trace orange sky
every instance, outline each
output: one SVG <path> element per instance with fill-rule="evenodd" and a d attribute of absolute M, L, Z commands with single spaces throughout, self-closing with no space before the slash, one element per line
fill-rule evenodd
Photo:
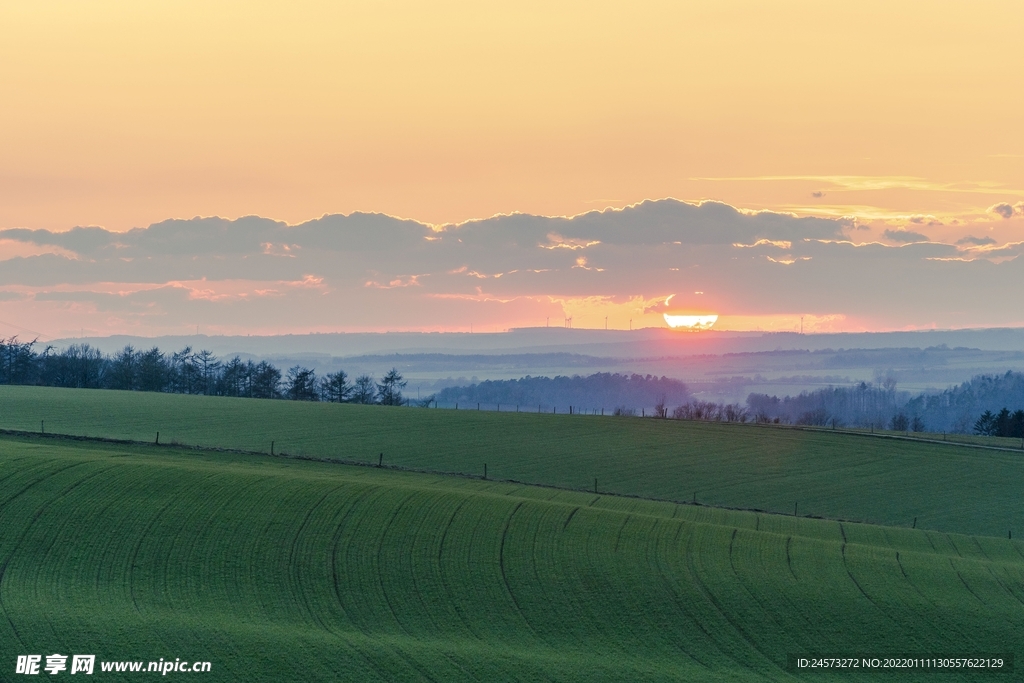
<path fill-rule="evenodd" d="M 170 217 L 264 215 L 294 223 L 326 213 L 369 209 L 440 224 L 511 211 L 565 215 L 657 197 L 716 198 L 737 206 L 880 219 L 899 227 L 918 214 L 970 222 L 982 218 L 988 205 L 1024 200 L 1024 75 L 1018 36 L 1024 13 L 1021 2 L 560 2 L 113 2 L 98 0 L 0 4 L 0 227 L 67 228 L 91 223 L 119 231 Z"/>

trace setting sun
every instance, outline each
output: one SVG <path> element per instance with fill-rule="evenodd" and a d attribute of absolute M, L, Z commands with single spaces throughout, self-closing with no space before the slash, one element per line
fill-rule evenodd
<path fill-rule="evenodd" d="M 710 329 L 718 320 L 718 315 L 676 315 L 665 313 L 663 317 L 668 326 L 673 329 L 704 330 Z"/>

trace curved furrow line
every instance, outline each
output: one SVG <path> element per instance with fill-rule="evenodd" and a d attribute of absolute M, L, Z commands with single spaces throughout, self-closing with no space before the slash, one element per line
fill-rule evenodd
<path fill-rule="evenodd" d="M 703 598 L 711 605 L 722 620 L 729 625 L 736 634 L 755 652 L 774 669 L 779 665 L 764 651 L 743 625 L 734 619 L 704 582 L 695 563 L 695 558 L 697 554 L 693 552 L 691 547 L 693 540 L 698 534 L 694 533 L 689 536 L 686 550 L 687 566 L 694 584 L 698 589 Z M 744 667 L 748 666 L 748 662 L 743 662 L 731 654 L 728 649 L 719 644 L 719 649 L 737 663 Z"/>
<path fill-rule="evenodd" d="M 677 612 L 686 616 L 693 625 L 697 627 L 710 643 L 715 643 L 714 639 L 698 616 L 690 611 L 688 602 L 682 596 L 680 591 L 678 587 L 670 592 L 671 598 Z M 659 539 L 654 539 L 655 546 L 652 556 L 654 565 L 665 586 L 678 586 L 678 581 L 674 574 L 670 576 L 666 569 L 660 546 Z M 697 664 L 710 671 L 710 667 L 705 663 L 700 661 L 693 652 L 686 648 L 683 643 L 673 640 L 674 647 Z M 673 546 L 677 543 L 678 531 Z M 679 523 L 680 528 L 684 523 Z"/>
<path fill-rule="evenodd" d="M 10 551 L 0 565 L 0 609 L 4 614 L 13 632 L 24 647 L 26 645 L 11 617 L 3 598 L 3 587 L 8 568 L 17 550 L 18 546 L 22 544 L 28 535 L 32 527 L 45 511 L 65 494 L 78 486 L 82 481 L 78 480 L 59 494 L 45 501 L 42 506 L 37 509 L 17 539 L 13 543 Z M 81 465 L 87 464 L 87 461 L 73 464 L 67 467 L 61 468 L 40 479 L 35 481 L 24 487 L 16 494 L 7 499 L 4 504 L 0 505 L 1 509 L 34 486 L 42 481 Z M 88 478 L 100 473 L 95 473 Z"/>
<path fill-rule="evenodd" d="M 898 627 L 899 625 L 891 615 L 879 605 L 875 601 L 864 589 L 858 580 L 854 577 L 847 561 L 846 552 L 847 543 L 844 542 L 841 546 L 841 553 L 843 565 L 849 578 L 864 598 L 868 600 L 873 606 L 891 622 Z"/>
<path fill-rule="evenodd" d="M 382 560 L 381 556 L 388 530 L 405 505 L 418 494 L 417 490 L 412 490 L 396 503 L 392 503 L 393 492 L 383 487 L 378 487 L 367 491 L 367 498 L 373 496 L 374 501 L 368 503 L 366 511 L 351 507 L 348 513 L 352 515 L 352 535 L 359 540 L 364 534 L 363 526 L 373 523 L 372 529 L 366 532 L 369 541 L 376 545 L 376 552 L 372 553 L 376 560 L 376 565 L 369 568 L 372 574 L 371 584 L 376 587 L 396 627 L 415 642 L 416 636 L 408 630 L 400 620 L 385 586 Z M 435 680 L 425 668 L 412 656 L 383 635 L 380 629 L 375 631 L 364 628 L 359 624 L 366 620 L 366 615 L 361 615 L 358 622 L 351 621 L 358 631 L 377 644 L 380 649 L 391 653 L 400 660 L 403 665 L 423 678 L 431 681 Z M 385 672 L 386 657 L 382 657 L 379 664 L 370 653 L 360 652 L 361 655 L 374 661 L 374 670 Z M 377 515 L 379 507 L 386 507 L 389 514 L 388 519 L 383 528 L 375 523 L 381 516 Z M 342 604 L 346 614 L 352 613 L 345 605 L 336 584 L 335 598 Z M 368 553 L 360 553 L 360 557 L 367 557 Z M 379 536 L 374 539 L 375 532 L 379 532 Z M 365 593 L 357 597 L 368 597 Z M 375 605 L 371 604 L 369 609 L 373 609 Z M 349 563 L 345 557 L 345 564 Z"/>
<path fill-rule="evenodd" d="M 955 565 L 952 558 L 947 559 L 951 567 L 962 584 L 970 594 L 976 598 L 982 605 L 988 606 L 988 604 L 971 588 Z"/>
<path fill-rule="evenodd" d="M 565 531 L 573 518 L 580 509 L 578 506 L 574 507 L 567 517 L 563 525 L 562 530 Z"/>
<path fill-rule="evenodd" d="M 380 495 L 383 491 L 367 488 L 347 503 L 346 509 L 338 523 L 331 542 L 331 550 L 329 554 L 333 594 L 336 602 L 345 620 L 366 637 L 376 642 L 379 647 L 383 645 L 378 635 L 364 628 L 353 619 L 345 603 L 340 586 L 340 578 L 338 572 L 338 547 L 347 523 L 354 510 L 368 497 L 373 493 Z M 388 680 L 387 670 L 354 643 L 349 642 L 349 647 L 365 662 L 368 667 L 377 673 L 381 680 Z M 326 625 L 328 632 L 339 636 L 338 631 Z"/>
<path fill-rule="evenodd" d="M 571 601 L 574 618 L 584 623 L 586 632 L 580 640 L 591 647 L 599 646 L 607 654 L 625 659 L 634 655 L 634 647 L 629 643 L 644 642 L 643 637 L 637 635 L 635 613 L 644 602 L 644 591 L 638 587 L 635 595 L 631 597 L 623 582 L 638 581 L 646 587 L 649 583 L 638 579 L 636 574 L 622 577 L 616 569 L 622 568 L 621 560 L 616 561 L 611 551 L 613 531 L 612 521 L 627 514 L 617 510 L 600 510 L 588 518 L 590 523 L 577 531 L 579 542 L 566 559 L 566 564 L 578 572 L 578 584 Z M 609 514 L 607 526 L 597 521 Z M 594 601 L 588 596 L 603 596 L 599 601 Z"/>
<path fill-rule="evenodd" d="M 348 503 L 345 511 L 338 523 L 331 542 L 331 550 L 329 555 L 331 563 L 332 586 L 335 599 L 345 619 L 359 630 L 363 635 L 369 635 L 369 631 L 363 628 L 353 620 L 345 604 L 340 585 L 340 579 L 338 569 L 338 553 L 339 545 L 349 519 L 354 511 L 371 493 L 380 493 L 368 488 Z"/>
<path fill-rule="evenodd" d="M 393 506 L 382 531 L 377 547 L 377 565 L 379 569 L 384 566 L 381 555 L 389 530 L 408 503 L 422 492 L 412 491 L 397 504 Z M 383 571 L 378 571 L 377 584 L 386 605 L 396 626 L 405 634 L 415 640 L 416 636 L 400 619 L 389 594 L 384 582 Z M 437 681 L 415 658 L 397 648 L 393 650 L 413 669 L 429 681 Z"/>
<path fill-rule="evenodd" d="M 380 566 L 385 515 L 394 515 L 396 491 L 383 487 L 373 486 L 367 493 L 360 506 L 351 508 L 346 516 L 345 528 L 337 531 L 335 547 L 335 566 L 338 579 L 344 579 L 344 583 L 339 583 L 340 599 L 344 600 L 345 611 L 352 623 L 364 634 L 376 636 L 389 630 L 384 618 L 384 599 L 374 600 L 380 590 L 382 567 Z"/>
<path fill-rule="evenodd" d="M 499 564 L 500 572 L 506 593 L 511 600 L 519 616 L 527 627 L 536 635 L 538 635 L 526 617 L 515 595 L 512 590 L 508 580 L 505 564 L 505 548 L 508 530 L 512 520 L 516 514 L 525 503 L 521 500 L 514 508 L 505 521 L 501 536 L 499 550 Z"/>
<path fill-rule="evenodd" d="M 136 566 L 136 562 L 139 552 L 149 535 L 150 530 L 156 525 L 158 519 L 177 501 L 172 497 L 167 500 L 162 507 L 157 510 L 139 536 L 139 540 L 135 544 L 128 563 L 127 581 L 129 592 L 129 596 L 136 613 L 141 613 L 135 593 L 135 588 L 134 573 Z"/>
<path fill-rule="evenodd" d="M 985 559 L 991 561 L 992 559 L 984 549 L 981 545 L 977 537 L 970 536 L 970 538 L 981 554 Z"/>
<path fill-rule="evenodd" d="M 387 534 L 399 514 L 408 502 L 421 492 L 413 490 L 394 508 L 384 527 L 377 545 L 376 557 L 378 570 L 383 567 L 381 555 Z M 378 571 L 377 581 L 381 594 L 396 625 L 408 636 L 414 636 L 399 617 L 383 580 L 383 571 Z M 422 665 L 406 653 L 397 648 L 395 652 L 412 668 L 427 680 L 436 682 L 436 678 Z"/>
<path fill-rule="evenodd" d="M 67 497 L 76 489 L 84 483 L 101 475 L 117 467 L 116 465 L 111 465 L 79 479 L 48 501 L 45 507 L 61 502 L 65 508 L 64 513 L 56 526 L 51 526 L 48 530 L 48 542 L 40 547 L 42 558 L 41 565 L 46 566 L 50 564 L 47 560 L 51 555 L 64 529 L 73 524 L 77 521 L 77 515 L 69 514 L 66 508 L 68 504 Z M 47 610 L 43 610 L 42 616 L 46 623 L 55 626 L 54 615 Z M 43 514 L 42 508 L 35 513 L 30 526 L 35 524 Z M 56 629 L 51 628 L 51 632 L 60 632 L 59 622 Z M 37 581 L 41 580 L 41 576 L 38 572 L 35 577 Z M 0 575 L 0 583 L 2 583 L 2 575 Z M 29 531 L 26 527 L 26 536 Z"/>
<path fill-rule="evenodd" d="M 622 523 L 619 527 L 616 538 L 613 550 L 614 554 L 618 552 L 619 547 L 623 531 L 630 520 L 631 516 L 628 512 L 624 518 Z"/>
<path fill-rule="evenodd" d="M 994 581 L 1015 600 L 1023 605 L 1024 605 L 1024 600 L 1019 596 L 1006 584 L 997 576 L 990 566 L 985 568 L 986 569 Z"/>
<path fill-rule="evenodd" d="M 779 622 L 776 616 L 778 609 L 770 604 L 766 605 L 764 600 L 752 591 L 741 576 L 736 567 L 734 559 L 734 546 L 736 538 L 738 534 L 738 528 L 734 528 L 731 534 L 728 551 L 728 556 L 730 568 L 733 576 L 737 584 L 742 587 L 744 592 L 758 607 L 761 613 L 767 617 L 767 620 L 774 624 L 774 629 L 777 633 L 784 634 L 788 632 L 784 625 Z M 789 602 L 788 596 L 783 597 Z"/>
<path fill-rule="evenodd" d="M 28 650 L 29 648 L 11 617 L 9 612 L 3 600 L 3 583 L 7 568 L 11 557 L 7 557 L 0 565 L 0 612 L 2 612 L 10 627 L 12 632 L 24 650 Z"/>
<path fill-rule="evenodd" d="M 0 503 L 0 513 L 2 513 L 9 504 L 21 496 L 29 490 L 47 479 L 51 478 L 66 471 L 86 464 L 90 464 L 91 461 L 82 461 L 51 471 L 39 479 L 34 480 L 26 485 L 18 491 Z"/>
<path fill-rule="evenodd" d="M 448 572 L 445 567 L 444 556 L 444 550 L 448 535 L 459 513 L 470 499 L 466 496 L 453 511 L 448 520 L 442 532 L 437 555 L 438 572 L 445 595 L 453 595 L 451 584 L 448 577 Z M 479 640 L 482 640 L 472 627 L 470 622 L 457 600 L 451 600 L 451 606 L 466 630 Z"/>
<path fill-rule="evenodd" d="M 791 553 L 791 548 L 793 537 L 791 536 L 787 536 L 785 548 L 786 554 L 786 560 L 788 569 L 790 574 L 795 581 L 799 581 L 799 580 L 794 571 L 792 566 Z"/>
<path fill-rule="evenodd" d="M 25 456 L 3 461 L 4 466 L 11 466 L 11 471 L 0 478 L 0 487 L 2 487 L 7 480 L 25 472 L 25 468 L 16 467 L 17 464 L 27 460 L 31 463 L 34 459 Z M 31 465 L 26 469 L 31 469 Z M 37 466 L 42 466 L 37 464 Z"/>
<path fill-rule="evenodd" d="M 899 551 L 896 551 L 895 558 L 897 564 L 903 577 L 919 596 L 920 596 L 933 604 L 935 603 L 929 599 L 909 577 L 902 563 Z"/>
<path fill-rule="evenodd" d="M 376 549 L 377 569 L 377 583 L 390 613 L 396 624 L 406 635 L 413 636 L 399 617 L 383 581 L 383 571 L 382 552 L 388 532 L 401 511 L 407 503 L 420 492 L 414 491 L 409 493 L 395 506 L 383 527 Z"/>
<path fill-rule="evenodd" d="M 959 549 L 953 540 L 949 533 L 944 535 L 951 546 L 952 546 L 958 557 L 962 558 L 963 556 Z"/>
<path fill-rule="evenodd" d="M 313 514 L 327 499 L 333 493 L 344 487 L 340 485 L 327 490 L 319 500 L 308 509 L 293 537 L 287 561 L 288 571 L 294 587 L 293 592 L 297 594 L 309 618 L 322 630 L 330 631 L 318 612 L 311 603 L 309 595 L 303 588 L 303 582 L 300 576 L 300 566 L 296 559 L 298 555 L 298 547 L 304 532 L 308 525 Z"/>
<path fill-rule="evenodd" d="M 413 552 L 409 552 L 404 554 L 408 561 L 407 572 L 412 585 L 412 593 L 422 612 L 430 623 L 432 632 L 439 633 L 444 632 L 443 625 L 437 621 L 435 606 L 427 604 L 424 598 L 430 592 L 421 588 L 421 580 L 416 569 L 416 556 Z M 427 505 L 419 507 L 416 521 L 409 544 L 411 548 L 426 547 L 430 544 L 423 544 L 419 542 L 424 530 L 425 525 L 431 522 L 435 511 L 439 507 L 445 505 L 447 498 L 443 493 L 433 492 L 423 494 L 429 496 Z M 469 678 L 479 680 L 476 676 L 469 671 L 456 659 L 447 652 L 440 650 L 441 656 L 457 670 Z M 440 572 L 440 551 L 438 557 L 437 568 Z M 427 535 L 434 535 L 429 530 Z M 462 504 L 468 499 L 464 498 Z"/>

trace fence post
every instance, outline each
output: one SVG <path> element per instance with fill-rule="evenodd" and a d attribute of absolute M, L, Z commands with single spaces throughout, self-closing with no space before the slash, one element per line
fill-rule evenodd
<path fill-rule="evenodd" d="M 378 467 L 382 467 L 382 465 L 383 453 L 381 453 L 380 452 L 379 457 Z"/>
<path fill-rule="evenodd" d="M 159 445 L 159 431 L 156 432 L 156 437 L 155 444 L 158 445 Z"/>
<path fill-rule="evenodd" d="M 274 443 L 275 443 L 272 439 L 271 446 L 271 455 L 274 455 Z"/>

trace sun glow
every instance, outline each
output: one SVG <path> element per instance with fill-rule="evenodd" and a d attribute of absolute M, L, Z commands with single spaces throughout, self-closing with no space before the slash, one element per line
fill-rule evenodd
<path fill-rule="evenodd" d="M 718 320 L 718 315 L 676 315 L 664 313 L 663 317 L 668 326 L 673 329 L 704 330 L 710 329 Z"/>

